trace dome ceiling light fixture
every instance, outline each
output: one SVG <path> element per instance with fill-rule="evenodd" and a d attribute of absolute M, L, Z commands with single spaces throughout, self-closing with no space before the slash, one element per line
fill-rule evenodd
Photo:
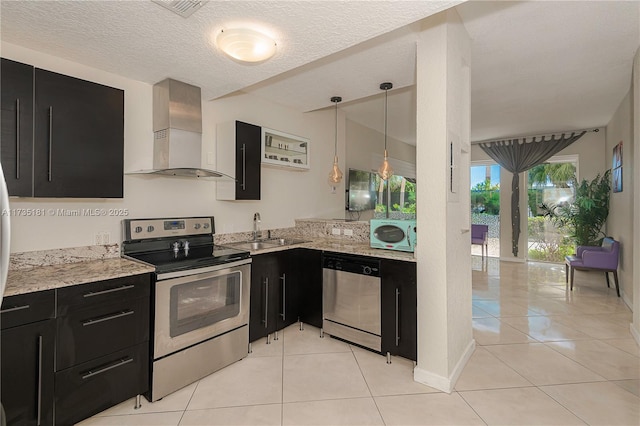
<path fill-rule="evenodd" d="M 264 33 L 248 28 L 233 28 L 221 30 L 216 39 L 217 46 L 226 54 L 233 59 L 239 62 L 253 64 L 263 62 L 269 59 L 276 53 L 277 45 L 273 39 Z"/>
<path fill-rule="evenodd" d="M 378 174 L 382 180 L 387 180 L 392 177 L 394 172 L 388 160 L 387 145 L 387 106 L 388 90 L 392 88 L 393 84 L 389 82 L 385 82 L 380 84 L 380 89 L 385 91 L 385 103 L 384 126 L 384 157 L 383 162 L 378 169 Z"/>
<path fill-rule="evenodd" d="M 342 101 L 342 97 L 335 96 L 330 99 L 335 105 L 335 131 L 334 154 L 334 159 L 332 168 L 329 174 L 329 184 L 333 189 L 334 193 L 337 184 L 341 182 L 343 177 L 343 174 L 339 167 L 338 161 L 337 150 L 338 128 L 338 103 Z"/>

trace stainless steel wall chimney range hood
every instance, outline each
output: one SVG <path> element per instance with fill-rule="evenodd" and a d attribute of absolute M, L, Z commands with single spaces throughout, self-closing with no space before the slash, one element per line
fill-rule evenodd
<path fill-rule="evenodd" d="M 153 85 L 153 123 L 154 137 L 153 170 L 145 170 L 133 173 L 170 175 L 171 176 L 228 179 L 235 180 L 234 178 L 223 173 L 202 168 L 201 152 L 202 148 L 202 121 L 201 88 L 171 79 L 166 79 Z"/>

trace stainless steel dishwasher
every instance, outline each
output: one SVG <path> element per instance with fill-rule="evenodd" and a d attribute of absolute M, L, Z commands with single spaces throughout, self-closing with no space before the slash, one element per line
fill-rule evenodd
<path fill-rule="evenodd" d="M 354 256 L 332 253 L 323 255 L 323 331 L 334 336 L 381 352 L 381 299 L 380 264 L 379 260 Z"/>

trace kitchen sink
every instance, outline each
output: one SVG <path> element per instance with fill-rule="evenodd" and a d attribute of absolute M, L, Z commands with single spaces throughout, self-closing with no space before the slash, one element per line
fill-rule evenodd
<path fill-rule="evenodd" d="M 235 248 L 239 248 L 249 250 L 258 250 L 276 247 L 278 244 L 261 241 L 249 241 L 245 242 L 226 244 L 227 245 Z"/>
<path fill-rule="evenodd" d="M 278 246 L 291 245 L 298 244 L 308 242 L 305 240 L 286 238 L 271 238 L 264 241 L 271 244 L 280 245 Z"/>
<path fill-rule="evenodd" d="M 269 239 L 263 239 L 255 241 L 248 241 L 232 243 L 224 244 L 227 246 L 248 250 L 258 250 L 290 245 L 299 244 L 307 241 L 305 240 L 286 238 L 271 238 Z"/>

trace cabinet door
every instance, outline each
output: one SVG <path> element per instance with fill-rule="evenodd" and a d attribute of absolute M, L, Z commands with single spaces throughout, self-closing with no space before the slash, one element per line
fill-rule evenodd
<path fill-rule="evenodd" d="M 9 196 L 32 196 L 33 191 L 32 182 L 33 123 L 33 101 L 34 67 L 27 65 L 2 58 L 0 70 L 1 82 L 1 135 L 0 144 L 1 154 L 0 158 L 2 165 L 8 190 Z"/>
<path fill-rule="evenodd" d="M 401 356 L 408 359 L 417 360 L 417 305 L 416 282 L 416 263 L 383 259 L 381 263 L 382 307 L 381 315 L 382 325 L 382 352 Z"/>
<path fill-rule="evenodd" d="M 252 257 L 250 308 L 249 339 L 252 342 L 268 335 L 276 330 L 277 294 L 278 276 L 278 263 L 277 256 L 270 254 L 265 254 Z"/>
<path fill-rule="evenodd" d="M 299 313 L 300 321 L 322 329 L 322 251 L 303 249 L 296 249 L 293 254 L 296 285 L 298 289 Z"/>
<path fill-rule="evenodd" d="M 55 324 L 53 320 L 46 320 L 22 326 L 1 330 L 1 388 L 2 402 L 6 415 L 6 424 L 11 425 L 53 425 L 54 364 Z"/>
<path fill-rule="evenodd" d="M 57 332 L 56 371 L 97 358 L 103 355 L 149 340 L 150 319 L 148 298 L 126 299 L 114 302 L 87 303 L 85 307 L 72 309 L 66 315 L 57 317 Z"/>
<path fill-rule="evenodd" d="M 35 69 L 35 83 L 34 196 L 41 197 L 118 198 L 123 198 L 124 91 L 40 69 Z"/>
<path fill-rule="evenodd" d="M 90 361 L 55 373 L 55 411 L 56 425 L 71 425 L 109 408 L 134 396 L 147 392 L 149 387 L 149 344 L 145 342 L 140 344 Z"/>
<path fill-rule="evenodd" d="M 261 128 L 252 124 L 236 121 L 236 200 L 260 200 L 261 170 L 260 171 L 261 157 Z"/>
<path fill-rule="evenodd" d="M 276 313 L 277 327 L 278 331 L 298 321 L 299 313 L 299 293 L 298 274 L 299 268 L 296 261 L 297 259 L 294 250 L 287 250 L 278 253 L 278 270 L 277 301 L 276 305 L 278 308 Z"/>

